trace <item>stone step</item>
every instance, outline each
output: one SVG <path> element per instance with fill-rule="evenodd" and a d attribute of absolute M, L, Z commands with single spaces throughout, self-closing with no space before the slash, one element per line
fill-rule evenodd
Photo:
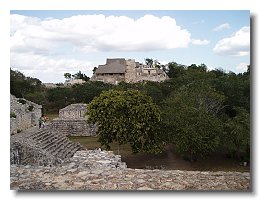
<path fill-rule="evenodd" d="M 47 138 L 48 137 L 52 137 L 53 136 L 49 130 L 46 130 L 37 135 L 31 138 L 37 141 L 40 141 Z"/>
<path fill-rule="evenodd" d="M 35 139 L 44 135 L 48 132 L 50 131 L 46 129 L 43 130 L 38 130 L 34 132 L 28 134 L 28 137 L 32 137 L 30 138 Z"/>
<path fill-rule="evenodd" d="M 52 150 L 52 154 L 58 157 L 62 158 L 66 158 L 68 153 L 69 152 L 71 151 L 74 144 L 72 143 L 63 143 L 61 144 L 54 149 Z"/>
<path fill-rule="evenodd" d="M 56 142 L 61 143 L 59 142 L 67 140 L 63 137 L 59 137 L 53 136 L 53 137 L 46 139 L 42 141 L 38 141 L 40 142 L 38 144 L 42 146 L 45 146 L 50 143 L 58 143 Z"/>

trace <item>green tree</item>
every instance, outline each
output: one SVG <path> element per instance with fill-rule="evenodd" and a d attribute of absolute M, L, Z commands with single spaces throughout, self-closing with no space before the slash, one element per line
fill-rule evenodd
<path fill-rule="evenodd" d="M 190 84 L 182 87 L 178 90 L 169 98 L 164 101 L 162 105 L 162 120 L 168 132 L 168 141 L 176 145 L 176 150 L 184 155 L 188 156 L 191 161 L 201 157 L 203 157 L 217 150 L 219 143 L 219 137 L 222 130 L 222 125 L 221 120 L 216 116 L 222 107 L 222 104 L 224 97 L 207 84 L 202 82 L 203 83 Z"/>
<path fill-rule="evenodd" d="M 237 75 L 233 73 L 229 73 L 224 76 L 220 76 L 212 81 L 213 84 L 217 91 L 218 91 L 222 92 L 225 96 L 226 97 L 225 102 L 225 113 L 231 118 L 235 116 L 235 108 L 237 107 L 241 107 L 245 108 L 249 113 L 250 111 L 250 78 L 249 74 L 245 73 L 246 74 L 239 74 Z"/>
<path fill-rule="evenodd" d="M 160 139 L 159 125 L 160 121 L 160 112 L 158 106 L 152 102 L 152 100 L 149 96 L 145 95 L 139 91 L 135 90 L 120 91 L 118 90 L 103 91 L 100 96 L 94 98 L 92 102 L 88 106 L 87 110 L 88 120 L 93 123 L 98 123 L 98 128 L 99 142 L 109 150 L 111 142 L 116 142 L 120 145 L 123 144 L 130 143 L 133 152 L 135 153 L 144 151 L 147 152 L 161 152 L 163 148 L 163 143 Z"/>
<path fill-rule="evenodd" d="M 152 58 L 146 58 L 145 61 L 146 65 L 149 65 L 147 66 L 152 67 L 154 62 Z"/>
<path fill-rule="evenodd" d="M 249 161 L 250 159 L 250 114 L 243 108 L 235 108 L 236 114 L 237 115 L 233 118 L 229 118 L 225 123 L 225 127 L 222 138 L 222 142 L 221 143 L 224 150 L 230 154 L 235 158 L 240 159 L 244 161 Z"/>
<path fill-rule="evenodd" d="M 71 80 L 72 75 L 69 73 L 64 73 L 64 76 L 66 80 L 67 81 Z"/>
<path fill-rule="evenodd" d="M 65 107 L 70 104 L 75 103 L 76 103 L 74 98 L 72 94 L 73 89 L 72 88 L 58 87 L 56 88 L 52 88 L 47 90 L 47 97 L 48 103 L 46 104 L 47 106 L 48 111 L 53 112 L 58 112 L 58 110 Z"/>
<path fill-rule="evenodd" d="M 158 60 L 154 60 L 154 65 L 156 68 L 161 69 L 162 65 L 161 64 Z"/>
<path fill-rule="evenodd" d="M 90 78 L 80 71 L 71 76 L 74 77 L 76 79 L 81 79 L 87 82 Z"/>
<path fill-rule="evenodd" d="M 10 69 L 10 92 L 17 97 L 27 98 L 26 97 L 26 95 L 30 93 L 38 92 L 42 90 L 43 90 L 43 86 L 40 80 L 36 78 L 28 77 L 27 77 L 22 73 L 18 71 L 13 71 L 15 70 Z"/>
<path fill-rule="evenodd" d="M 94 67 L 92 71 L 93 71 L 93 73 L 94 75 L 97 69 L 97 67 Z"/>
<path fill-rule="evenodd" d="M 223 69 L 221 68 L 217 69 L 215 69 L 210 71 L 210 73 L 216 74 L 215 75 L 217 78 L 223 76 L 227 76 L 227 75 Z"/>
<path fill-rule="evenodd" d="M 180 76 L 184 75 L 185 71 L 185 67 L 184 66 L 179 64 L 175 62 L 171 62 L 169 63 L 168 64 L 168 70 L 166 72 L 169 78 L 176 78 Z"/>

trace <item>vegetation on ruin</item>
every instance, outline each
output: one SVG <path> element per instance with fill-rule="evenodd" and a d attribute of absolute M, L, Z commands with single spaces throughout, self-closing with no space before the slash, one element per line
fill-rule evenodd
<path fill-rule="evenodd" d="M 208 70 L 206 64 L 185 66 L 172 61 L 167 68 L 162 64 L 157 66 L 165 70 L 170 79 L 160 83 L 152 82 L 147 82 L 131 84 L 122 82 L 117 85 L 106 84 L 101 82 L 94 82 L 88 81 L 83 84 L 70 87 L 60 87 L 48 89 L 37 79 L 24 76 L 21 72 L 11 70 L 11 93 L 19 98 L 24 98 L 44 106 L 44 113 L 58 113 L 58 110 L 72 103 L 91 103 L 93 99 L 103 95 L 102 92 L 112 90 L 119 95 L 121 91 L 138 90 L 142 96 L 148 96 L 149 102 L 159 108 L 161 120 L 158 126 L 160 131 L 157 141 L 175 146 L 181 156 L 185 157 L 192 160 L 209 157 L 210 155 L 218 153 L 234 158 L 241 161 L 250 161 L 250 65 L 247 72 L 236 74 L 232 72 L 226 72 L 220 69 Z M 118 120 L 122 116 L 117 113 Z M 107 112 L 113 107 L 108 107 Z M 136 150 L 142 149 L 136 146 Z M 115 130 L 119 130 L 115 125 Z M 112 140 L 116 137 L 111 136 Z"/>
<path fill-rule="evenodd" d="M 13 112 L 10 113 L 10 118 L 16 118 L 17 117 L 15 113 Z"/>

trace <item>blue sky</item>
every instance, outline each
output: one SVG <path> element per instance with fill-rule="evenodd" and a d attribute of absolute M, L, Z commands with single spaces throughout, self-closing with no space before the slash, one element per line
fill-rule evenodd
<path fill-rule="evenodd" d="M 11 29 L 10 33 L 11 45 L 11 67 L 20 71 L 26 75 L 39 78 L 43 82 L 64 82 L 64 72 L 75 73 L 80 70 L 91 77 L 93 67 L 104 64 L 107 58 L 121 57 L 143 62 L 145 58 L 151 58 L 156 59 L 162 63 L 175 62 L 186 65 L 203 63 L 207 65 L 209 69 L 220 68 L 238 73 L 246 70 L 246 65 L 250 64 L 250 12 L 244 10 L 228 11 L 218 11 L 214 10 L 210 11 L 201 10 L 191 11 L 117 11 L 46 11 L 42 10 L 38 11 L 12 11 L 11 12 Z"/>

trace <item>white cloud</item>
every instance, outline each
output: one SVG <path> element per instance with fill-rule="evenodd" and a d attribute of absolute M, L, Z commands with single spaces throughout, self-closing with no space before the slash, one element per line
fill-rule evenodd
<path fill-rule="evenodd" d="M 243 56 L 249 55 L 250 51 L 250 28 L 246 26 L 244 27 L 243 27 L 230 37 L 219 40 L 213 49 L 214 53 L 221 55 Z"/>
<path fill-rule="evenodd" d="M 213 31 L 216 31 L 214 32 L 219 31 L 226 29 L 230 29 L 230 25 L 227 23 L 223 23 L 225 24 L 222 24 L 214 28 Z"/>
<path fill-rule="evenodd" d="M 193 45 L 206 45 L 210 43 L 210 41 L 208 40 L 202 40 L 196 39 L 192 39 L 191 42 Z"/>
<path fill-rule="evenodd" d="M 11 53 L 11 68 L 16 69 L 19 67 L 19 71 L 26 73 L 26 75 L 35 77 L 39 78 L 42 82 L 64 82 L 63 74 L 66 72 L 71 73 L 75 73 L 80 70 L 85 73 L 91 74 L 92 70 L 91 63 L 89 62 L 72 59 L 64 58 L 63 59 L 53 58 L 46 56 L 42 55 L 38 55 L 31 53 L 25 52 L 27 53 L 20 53 L 13 52 L 15 53 Z M 59 77 L 58 79 L 56 78 Z"/>
<path fill-rule="evenodd" d="M 246 63 L 239 63 L 236 67 L 236 71 L 239 73 L 247 71 L 247 66 L 250 64 Z"/>
<path fill-rule="evenodd" d="M 35 18 L 27 17 L 19 15 L 11 15 L 11 50 L 20 50 L 27 51 L 31 50 L 40 51 L 45 51 L 57 47 L 60 42 L 66 42 L 71 44 L 75 47 L 74 49 L 85 52 L 94 51 L 148 51 L 166 49 L 180 48 L 187 47 L 190 41 L 190 33 L 186 30 L 177 25 L 175 19 L 165 16 L 160 18 L 152 15 L 146 15 L 136 20 L 123 16 L 110 16 L 106 17 L 103 15 L 80 15 L 62 19 L 48 19 L 42 20 Z"/>

